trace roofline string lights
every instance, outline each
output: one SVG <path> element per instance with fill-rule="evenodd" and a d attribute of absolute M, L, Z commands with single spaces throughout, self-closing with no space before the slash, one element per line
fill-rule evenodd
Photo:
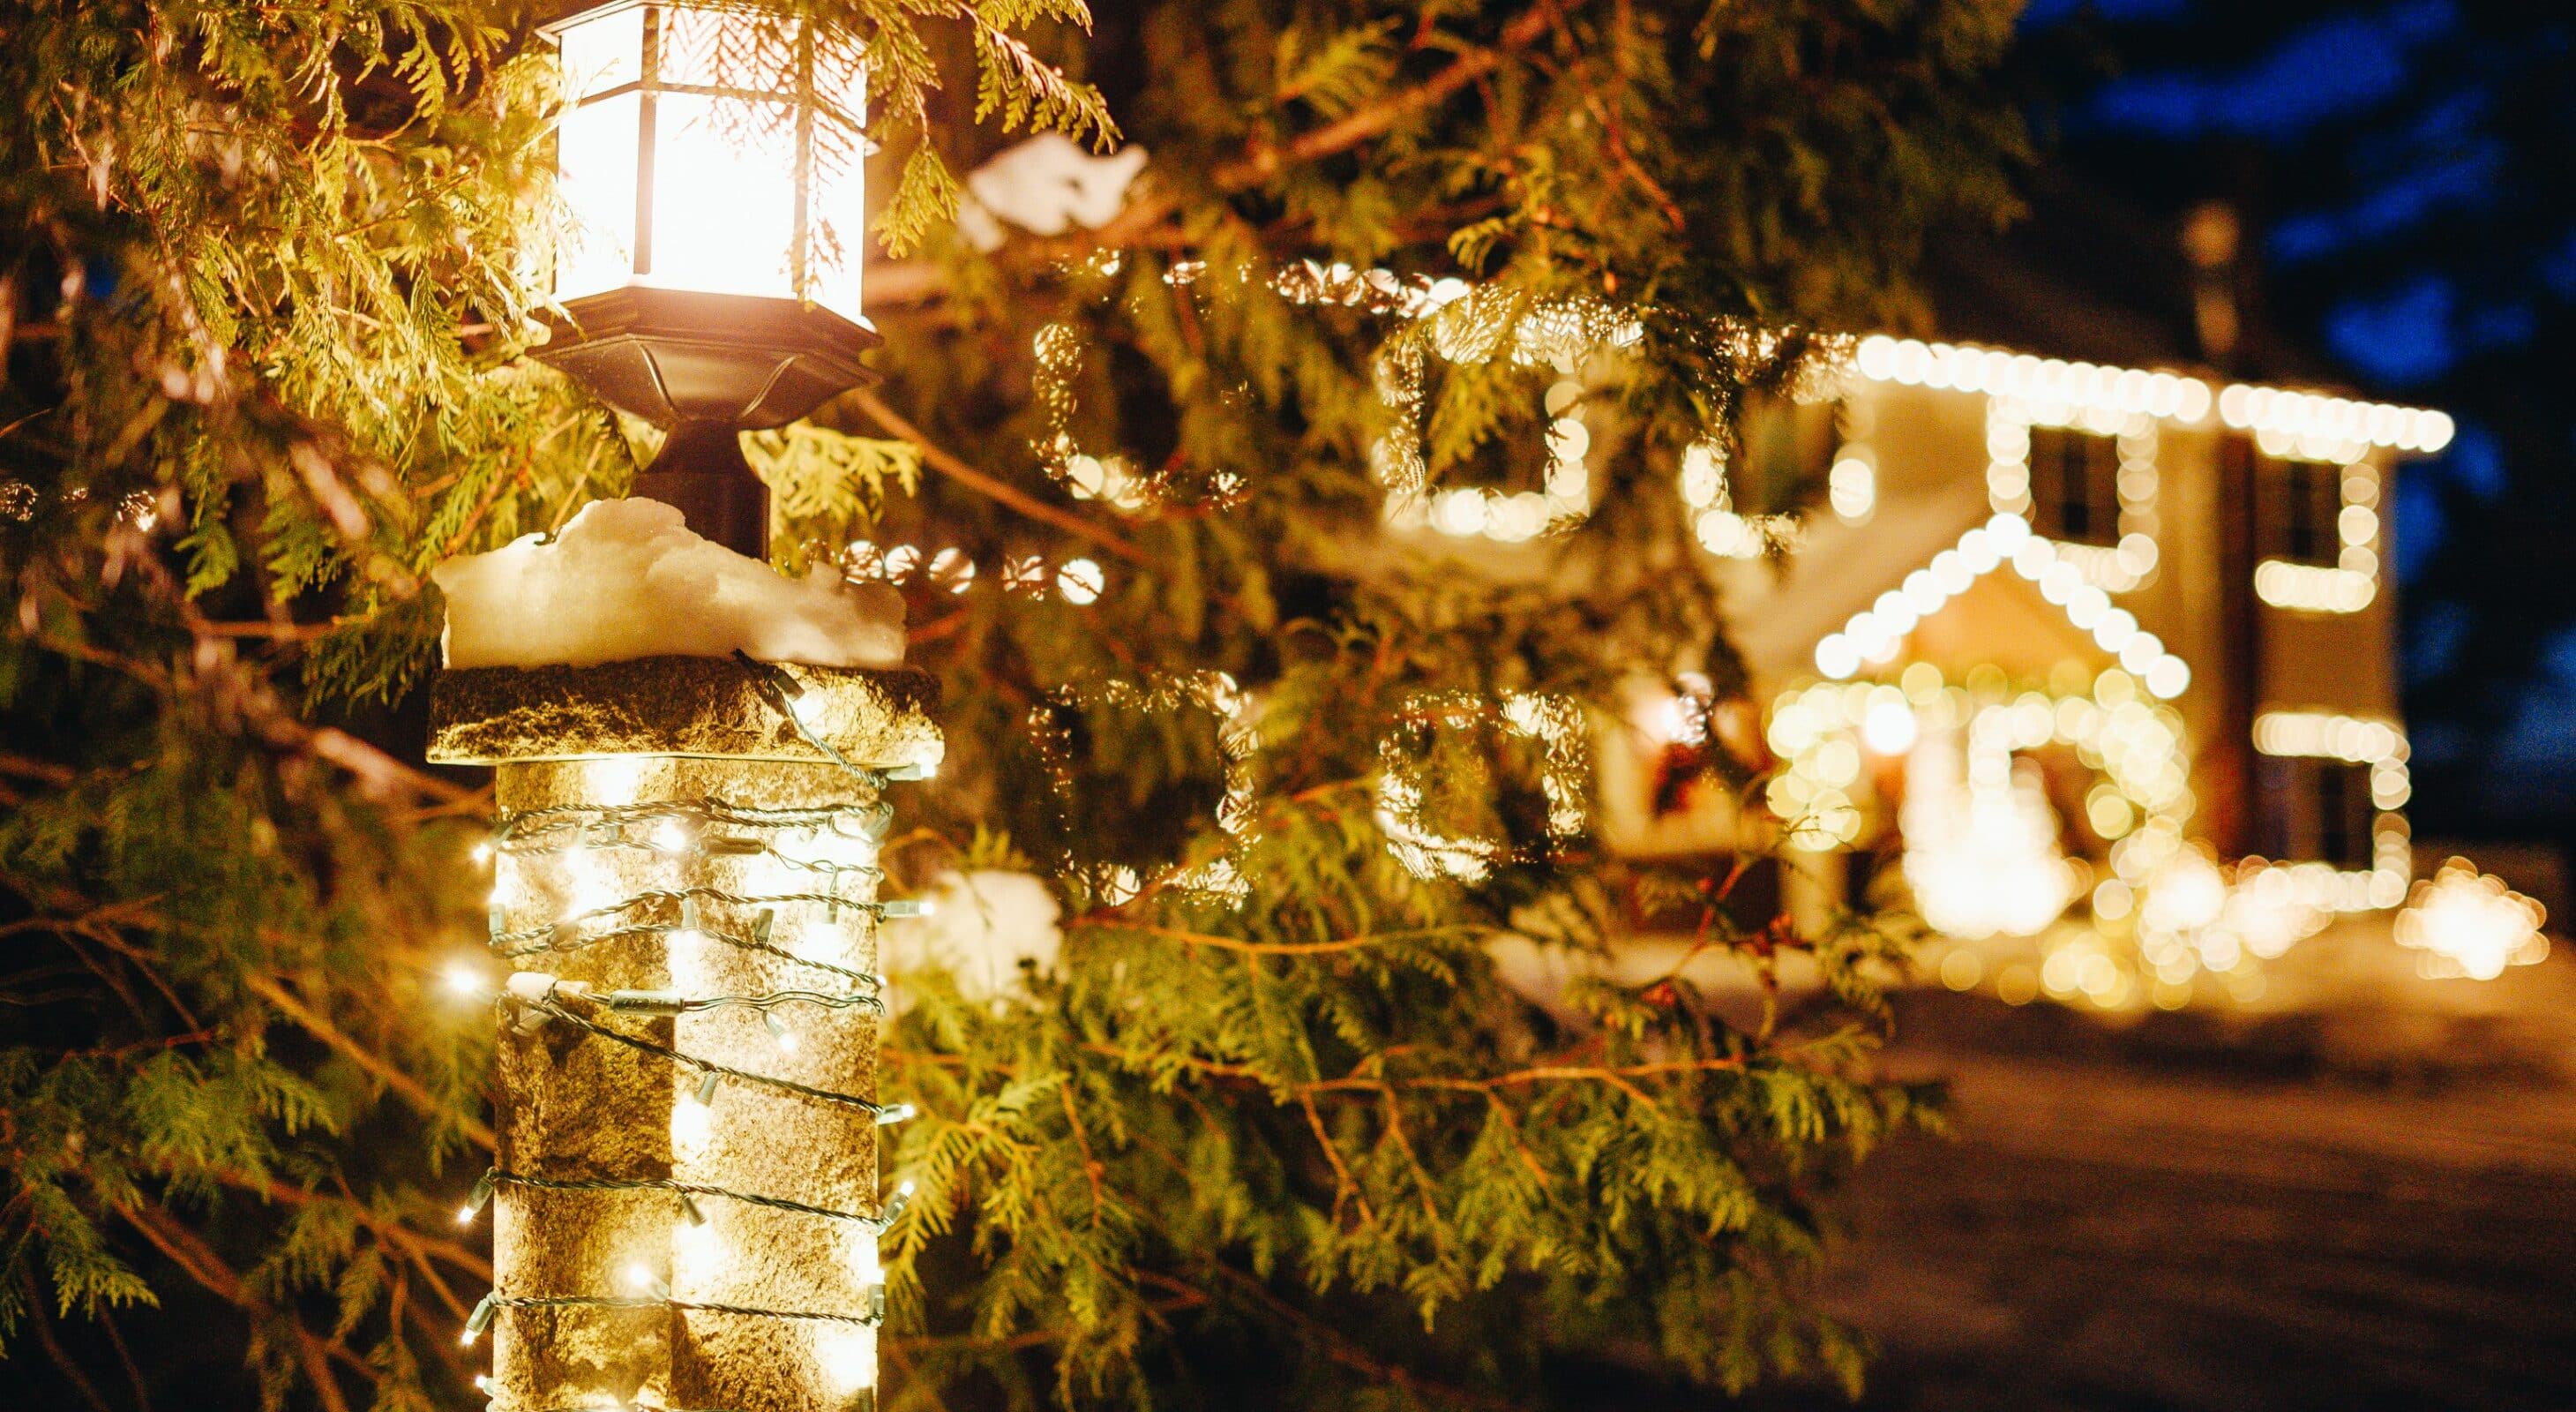
<path fill-rule="evenodd" d="M 2239 383 L 2214 394 L 2206 381 L 2184 374 L 2042 358 L 1995 349 L 1871 335 L 1859 342 L 1855 370 L 1868 380 L 2011 397 L 2031 402 L 2148 415 L 2186 426 L 2204 426 L 2213 410 L 2228 429 L 2252 431 L 2268 455 L 2352 461 L 2374 447 L 2424 454 L 2441 452 L 2457 433 L 2453 419 L 2443 412 Z"/>
<path fill-rule="evenodd" d="M 1998 350 L 1872 335 L 1860 341 L 1853 364 L 1861 376 L 1873 381 L 2007 397 L 2049 410 L 2059 424 L 2071 424 L 2077 412 L 2143 414 L 2192 426 L 2205 421 L 2215 399 L 2207 383 L 2191 376 L 2049 359 Z"/>
<path fill-rule="evenodd" d="M 2160 699 L 2172 700 L 2188 688 L 2192 676 L 2188 664 L 2166 649 L 2160 638 L 2139 626 L 2135 615 L 2112 604 L 2106 590 L 2086 581 L 2081 569 L 2060 552 L 2063 547 L 2035 535 L 2019 515 L 1997 514 L 1939 554 L 1818 643 L 1813 656 L 1817 670 L 1828 679 L 1849 680 L 1867 666 L 1891 665 L 1902 653 L 1906 635 L 1979 578 L 2009 564 L 2015 573 L 2037 585 L 2044 599 L 2065 609 L 2068 619 Z"/>

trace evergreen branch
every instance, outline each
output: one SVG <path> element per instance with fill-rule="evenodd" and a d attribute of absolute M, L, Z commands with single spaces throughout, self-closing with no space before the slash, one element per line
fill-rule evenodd
<path fill-rule="evenodd" d="M 303 1002 L 274 977 L 253 973 L 244 976 L 243 984 L 303 1029 L 369 1073 L 423 1116 L 436 1121 L 450 1121 L 470 1140 L 489 1151 L 497 1145 L 496 1135 L 489 1126 L 467 1114 L 453 1112 L 416 1079 L 353 1038 L 332 1021 Z"/>
<path fill-rule="evenodd" d="M 1215 169 L 1209 185 L 1220 195 L 1240 194 L 1280 175 L 1291 166 L 1308 164 L 1348 151 L 1387 132 L 1409 118 L 1434 108 L 1493 73 L 1506 59 L 1540 39 L 1565 10 L 1580 6 L 1584 0 L 1541 0 L 1505 25 L 1493 44 L 1472 48 L 1417 84 L 1364 105 L 1345 116 L 1275 146 L 1264 145 Z M 1099 250 L 1129 247 L 1182 208 L 1178 196 L 1152 191 L 1128 203 L 1110 223 L 1093 232 L 1029 244 L 1028 260 L 1032 269 L 1077 265 Z M 869 302 L 882 307 L 930 303 L 946 295 L 949 281 L 946 268 L 927 260 L 881 264 L 867 272 Z"/>
<path fill-rule="evenodd" d="M 331 1389 L 330 1398 L 345 1412 L 345 1403 L 338 1403 L 336 1385 L 318 1361 L 321 1355 L 338 1362 L 371 1383 L 381 1382 L 381 1374 L 337 1340 L 320 1341 L 305 1328 L 299 1316 L 284 1314 L 256 1293 L 203 1239 L 155 1207 L 125 1205 L 116 1212 L 203 1289 L 255 1317 L 286 1320 L 302 1340 L 312 1341 L 303 1350 L 316 1358 L 308 1366 L 308 1373 L 318 1368 L 320 1385 Z"/>
<path fill-rule="evenodd" d="M 95 1412 L 111 1412 L 110 1405 L 58 1340 L 46 1303 L 33 1270 L 24 1272 L 23 1283 L 27 1296 L 24 1303 L 39 1344 L 49 1360 Z"/>
<path fill-rule="evenodd" d="M 1254 1277 L 1219 1261 L 1206 1266 L 1239 1294 L 1252 1301 L 1304 1341 L 1321 1350 L 1327 1358 L 1375 1382 L 1393 1385 L 1415 1396 L 1493 1412 L 1526 1412 L 1519 1403 L 1423 1378 L 1404 1367 L 1375 1358 L 1344 1335 L 1300 1312 Z"/>
<path fill-rule="evenodd" d="M 346 1195 L 332 1196 L 263 1176 L 217 1167 L 198 1170 L 220 1182 L 292 1206 L 328 1205 L 343 1212 L 383 1240 L 409 1253 L 442 1259 L 487 1283 L 493 1277 L 489 1259 L 452 1240 L 429 1236 L 379 1216 L 364 1203 Z M 461 1319 L 468 1310 L 460 1302 L 454 1311 Z"/>
<path fill-rule="evenodd" d="M 1300 134 L 1283 147 L 1264 147 L 1218 170 L 1214 185 L 1226 192 L 1246 190 L 1278 174 L 1289 163 L 1305 164 L 1346 151 L 1387 132 L 1406 119 L 1440 104 L 1496 70 L 1511 54 L 1533 43 L 1561 18 L 1563 10 L 1581 4 L 1583 0 L 1541 0 L 1506 24 L 1493 44 L 1471 49 L 1417 85 L 1367 104 L 1339 120 Z M 1157 217 L 1138 222 L 1138 228 L 1153 224 Z"/>
<path fill-rule="evenodd" d="M 1111 914 L 1096 913 L 1070 920 L 1068 928 L 1156 936 L 1190 945 L 1258 955 L 1326 955 L 1358 950 L 1380 945 L 1453 936 L 1482 929 L 1468 924 L 1391 931 L 1319 942 L 1262 942 L 1123 919 Z"/>
<path fill-rule="evenodd" d="M 1038 500 L 982 472 L 936 444 L 920 430 L 867 389 L 854 394 L 853 403 L 885 432 L 919 446 L 924 460 L 960 484 L 1023 515 L 1051 524 L 1131 563 L 1147 566 L 1153 562 L 1144 550 L 1122 537 L 1072 514 Z"/>

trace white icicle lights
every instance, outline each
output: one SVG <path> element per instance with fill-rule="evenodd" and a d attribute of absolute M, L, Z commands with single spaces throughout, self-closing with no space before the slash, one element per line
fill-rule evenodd
<path fill-rule="evenodd" d="M 739 651 L 759 660 L 823 666 L 889 669 L 903 665 L 906 620 L 901 596 L 885 584 L 846 585 L 834 569 L 819 566 L 801 580 L 784 577 L 764 564 L 703 538 L 687 527 L 677 507 L 642 498 L 592 502 L 551 538 L 533 533 L 491 552 L 452 559 L 431 572 L 449 600 L 442 643 L 448 668 L 586 665 L 656 656 L 727 657 Z"/>

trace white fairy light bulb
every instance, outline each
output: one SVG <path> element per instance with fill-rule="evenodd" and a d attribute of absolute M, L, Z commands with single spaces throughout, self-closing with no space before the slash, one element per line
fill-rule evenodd
<path fill-rule="evenodd" d="M 712 1225 L 700 1218 L 693 1219 L 685 1217 L 673 1226 L 672 1239 L 675 1269 L 694 1276 L 713 1271 L 721 1265 L 722 1243 Z"/>
<path fill-rule="evenodd" d="M 484 994 L 489 988 L 489 981 L 481 966 L 465 957 L 449 961 L 443 971 L 443 983 L 450 993 L 461 998 L 469 998 Z"/>
<path fill-rule="evenodd" d="M 1057 576 L 1058 591 L 1065 601 L 1078 606 L 1087 605 L 1097 600 L 1106 587 L 1105 573 L 1097 563 L 1087 558 L 1077 558 L 1066 563 L 1059 570 Z"/>
<path fill-rule="evenodd" d="M 696 1091 L 684 1097 L 672 1107 L 670 1123 L 671 1141 L 674 1155 L 684 1160 L 693 1160 L 702 1155 L 712 1135 L 713 1117 L 711 1102 L 714 1075 L 710 1074 Z"/>

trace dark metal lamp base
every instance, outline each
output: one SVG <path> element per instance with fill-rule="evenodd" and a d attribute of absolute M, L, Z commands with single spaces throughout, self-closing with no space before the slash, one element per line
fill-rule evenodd
<path fill-rule="evenodd" d="M 883 341 L 872 328 L 800 301 L 631 286 L 569 301 L 550 341 L 531 355 L 559 369 L 612 406 L 668 429 L 670 435 L 657 459 L 638 476 L 634 493 L 675 504 L 698 534 L 753 557 L 766 557 L 767 492 L 740 451 L 739 432 L 775 428 L 802 417 L 841 392 L 877 381 L 859 355 Z"/>

